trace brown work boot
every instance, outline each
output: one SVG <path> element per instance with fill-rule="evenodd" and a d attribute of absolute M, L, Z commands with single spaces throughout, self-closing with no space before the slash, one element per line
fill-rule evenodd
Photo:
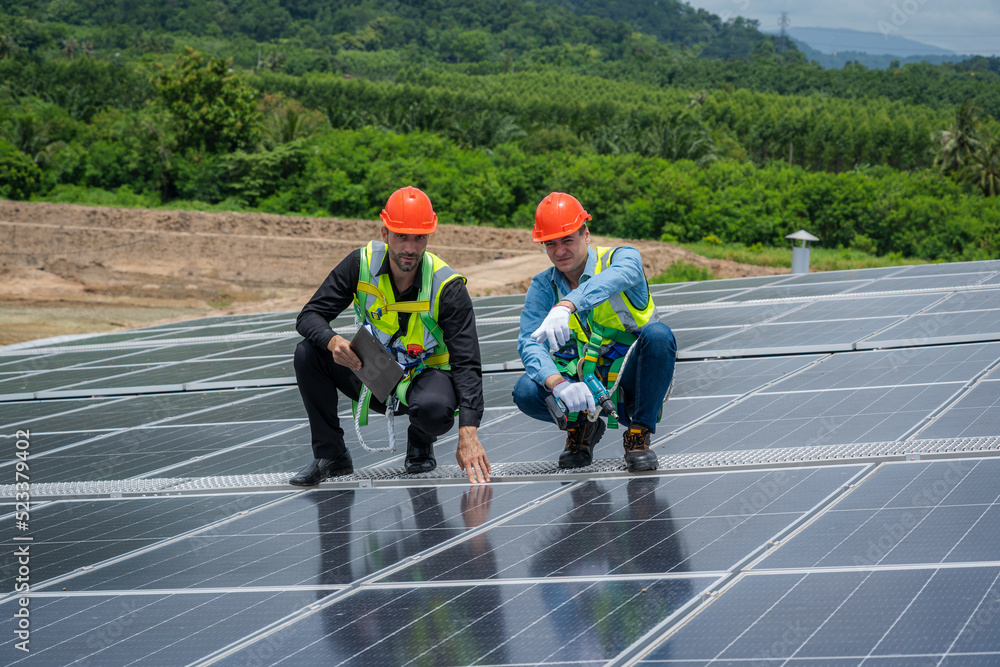
<path fill-rule="evenodd" d="M 650 450 L 650 429 L 640 424 L 634 424 L 623 433 L 624 458 L 628 472 L 656 470 L 658 466 L 657 455 Z"/>
<path fill-rule="evenodd" d="M 581 415 L 577 422 L 573 423 L 567 430 L 565 449 L 559 456 L 558 467 L 566 469 L 583 467 L 591 464 L 593 447 L 599 442 L 606 428 L 605 423 L 599 419 L 593 422 L 589 421 L 585 415 Z"/>

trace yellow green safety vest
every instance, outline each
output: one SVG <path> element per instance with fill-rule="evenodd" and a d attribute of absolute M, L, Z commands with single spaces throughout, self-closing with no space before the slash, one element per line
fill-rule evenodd
<path fill-rule="evenodd" d="M 386 244 L 380 241 L 371 241 L 361 252 L 360 270 L 354 298 L 355 313 L 361 325 L 368 325 L 373 334 L 394 356 L 396 360 L 407 371 L 397 387 L 396 396 L 406 406 L 406 392 L 414 376 L 426 367 L 450 370 L 449 353 L 438 323 L 440 294 L 445 285 L 456 279 L 465 282 L 465 278 L 450 267 L 439 257 L 429 252 L 424 253 L 421 268 L 421 282 L 416 301 L 396 302 L 389 272 L 373 276 L 372 266 L 378 271 L 386 257 Z M 399 313 L 410 313 L 405 333 L 399 331 Z M 367 423 L 367 399 L 363 407 L 361 426 Z"/>
<path fill-rule="evenodd" d="M 656 319 L 656 307 L 651 297 L 647 282 L 646 287 L 647 304 L 641 309 L 633 304 L 625 292 L 612 295 L 608 300 L 597 305 L 588 312 L 586 320 L 581 320 L 576 311 L 571 315 L 569 323 L 573 335 L 577 353 L 575 358 L 555 357 L 554 361 L 561 372 L 582 379 L 592 372 L 607 386 L 611 386 L 617 380 L 624 358 L 606 359 L 604 355 L 608 353 L 616 342 L 629 346 L 633 344 L 642 328 L 651 321 Z M 613 255 L 618 248 L 596 247 L 597 259 L 594 273 L 595 277 L 611 265 Z M 557 301 L 565 297 L 556 286 Z M 618 392 L 617 387 L 611 399 L 618 403 Z M 617 423 L 609 416 L 609 426 L 616 427 Z"/>

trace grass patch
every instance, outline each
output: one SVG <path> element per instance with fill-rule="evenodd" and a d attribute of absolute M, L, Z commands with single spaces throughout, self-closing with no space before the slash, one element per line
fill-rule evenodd
<path fill-rule="evenodd" d="M 898 252 L 883 256 L 877 256 L 860 250 L 848 248 L 831 249 L 819 247 L 813 247 L 810 257 L 810 271 L 846 270 L 917 264 L 926 264 L 926 260 L 901 256 Z M 728 260 L 746 264 L 791 269 L 792 247 L 783 248 L 763 247 L 759 243 L 749 247 L 741 244 L 687 243 L 679 246 L 709 258 Z"/>
<path fill-rule="evenodd" d="M 59 184 L 44 196 L 33 196 L 31 201 L 99 206 L 122 208 L 157 208 L 160 204 L 159 198 L 151 195 L 133 192 L 131 188 L 123 185 L 114 191 L 110 191 L 98 188 L 91 188 L 75 185 Z"/>
<path fill-rule="evenodd" d="M 712 280 L 716 278 L 714 274 L 706 268 L 685 262 L 681 260 L 677 260 L 670 265 L 664 272 L 653 278 L 648 282 L 655 284 Z"/>

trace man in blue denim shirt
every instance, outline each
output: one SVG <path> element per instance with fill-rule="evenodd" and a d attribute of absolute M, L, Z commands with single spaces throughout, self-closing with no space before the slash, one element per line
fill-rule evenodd
<path fill-rule="evenodd" d="M 628 471 L 656 470 L 658 457 L 650 450 L 650 435 L 654 433 L 662 405 L 672 380 L 676 355 L 676 341 L 670 328 L 658 321 L 643 270 L 640 252 L 630 247 L 590 249 L 590 233 L 585 223 L 592 218 L 575 198 L 565 193 L 551 193 L 537 206 L 532 240 L 543 243 L 553 266 L 533 277 L 521 316 L 518 350 L 526 371 L 513 390 L 515 404 L 528 416 L 545 421 L 553 420 L 544 402 L 551 393 L 576 417 L 569 425 L 565 448 L 558 459 L 560 468 L 581 468 L 592 463 L 593 449 L 607 428 L 597 412 L 593 393 L 582 379 L 592 372 L 612 392 L 621 423 L 628 428 L 623 435 L 624 457 Z"/>

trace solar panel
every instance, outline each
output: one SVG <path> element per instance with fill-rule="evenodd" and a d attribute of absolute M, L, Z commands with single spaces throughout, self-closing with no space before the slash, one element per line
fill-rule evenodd
<path fill-rule="evenodd" d="M 992 273 L 970 273 L 966 274 L 952 274 L 928 276 L 909 276 L 884 278 L 858 288 L 854 291 L 858 293 L 905 290 L 936 289 L 968 286 L 977 284 L 993 275 Z"/>
<path fill-rule="evenodd" d="M 567 436 L 553 424 L 524 417 L 513 405 L 511 391 L 523 372 L 515 347 L 523 294 L 476 298 L 486 407 L 479 434 L 495 470 L 491 486 L 471 487 L 455 464 L 457 429 L 442 436 L 434 447 L 439 469 L 417 476 L 404 472 L 406 416 L 396 417 L 397 451 L 368 451 L 354 432 L 347 401 L 338 403 L 355 472 L 307 490 L 286 484 L 311 458 L 309 424 L 294 382 L 295 312 L 228 316 L 0 349 L 0 469 L 7 470 L 0 509 L 7 526 L 0 572 L 16 572 L 15 549 L 31 538 L 31 654 L 10 650 L 5 664 L 304 664 L 311 661 L 453 664 L 734 664 L 834 665 L 989 664 L 1000 661 L 1000 641 L 990 627 L 1000 598 L 1000 457 L 1000 332 L 998 276 L 1000 261 L 747 278 L 651 286 L 662 319 L 674 329 L 680 350 L 672 391 L 651 440 L 660 470 L 632 475 L 623 470 L 622 428 L 607 430 L 589 467 L 563 471 L 555 464 Z M 14 480 L 18 431 L 30 430 L 31 521 L 17 531 Z M 389 446 L 386 418 L 373 414 L 361 434 L 368 449 Z M 0 599 L 0 631 L 14 638 L 19 597 L 10 591 Z M 354 327 L 350 313 L 333 322 L 344 332 Z"/>
<path fill-rule="evenodd" d="M 734 326 L 743 327 L 767 320 L 779 318 L 785 313 L 803 308 L 800 304 L 767 304 L 769 305 L 737 306 L 681 310 L 660 312 L 660 319 L 673 329 L 701 328 L 725 326 Z"/>
<path fill-rule="evenodd" d="M 777 549 L 758 565 L 763 568 L 864 566 L 975 562 L 992 560 L 1000 547 L 1000 491 L 995 482 L 1000 466 L 997 460 L 957 461 L 889 465 L 850 493 L 844 500 L 827 511 L 800 534 Z"/>
<path fill-rule="evenodd" d="M 1000 658 L 1000 638 L 987 630 L 983 604 L 997 599 L 999 568 L 967 568 L 959 570 L 934 570 L 791 573 L 743 577 L 712 604 L 649 654 L 643 664 L 675 659 L 685 665 L 754 663 L 795 665 L 836 664 L 989 664 Z"/>

